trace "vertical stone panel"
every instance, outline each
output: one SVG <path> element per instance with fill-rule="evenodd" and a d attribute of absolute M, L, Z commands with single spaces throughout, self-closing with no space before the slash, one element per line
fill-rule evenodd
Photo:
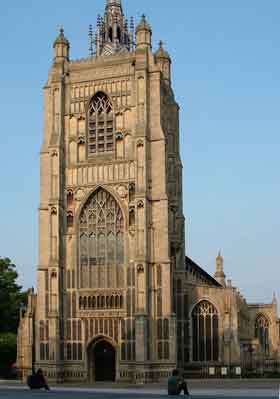
<path fill-rule="evenodd" d="M 137 268 L 137 310 L 139 313 L 143 313 L 145 310 L 145 286 L 146 288 L 145 279 L 145 270 L 143 265 L 138 265 Z"/>
<path fill-rule="evenodd" d="M 85 149 L 85 143 L 81 142 L 78 145 L 78 161 L 81 162 L 85 161 L 86 154 L 84 153 L 86 152 Z"/>
<path fill-rule="evenodd" d="M 69 155 L 70 164 L 74 165 L 75 163 L 76 165 L 77 159 L 77 146 L 76 142 L 72 140 L 69 145 L 69 153 L 70 157 Z"/>
<path fill-rule="evenodd" d="M 131 159 L 132 157 L 132 138 L 130 134 L 126 134 L 124 140 L 125 154 L 125 158 L 127 159 Z"/>
<path fill-rule="evenodd" d="M 138 245 L 138 254 L 139 256 L 143 256 L 144 254 L 145 242 L 144 238 L 145 240 L 145 210 L 144 205 L 142 201 L 141 200 L 138 204 L 137 209 L 137 215 L 138 235 L 137 239 Z"/>
<path fill-rule="evenodd" d="M 138 191 L 141 192 L 144 190 L 144 166 L 145 158 L 144 149 L 144 145 L 142 142 L 138 142 L 137 145 L 137 179 Z"/>
<path fill-rule="evenodd" d="M 116 117 L 116 128 L 117 132 L 120 131 L 118 132 L 122 132 L 123 128 L 123 114 L 117 114 Z"/>
<path fill-rule="evenodd" d="M 85 133 L 85 119 L 80 118 L 78 121 L 78 134 L 80 135 L 84 135 Z"/>
<path fill-rule="evenodd" d="M 119 136 L 117 139 L 116 144 L 116 150 L 117 158 L 123 158 L 124 154 L 124 141 L 122 137 L 123 136 Z"/>
<path fill-rule="evenodd" d="M 69 125 L 69 136 L 72 137 L 76 137 L 77 135 L 77 120 L 74 116 L 70 116 Z"/>

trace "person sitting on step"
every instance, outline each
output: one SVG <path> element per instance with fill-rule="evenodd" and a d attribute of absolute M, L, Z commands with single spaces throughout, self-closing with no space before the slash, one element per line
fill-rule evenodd
<path fill-rule="evenodd" d="M 172 395 L 172 396 L 176 395 L 180 395 L 183 390 L 185 396 L 189 397 L 189 393 L 186 381 L 181 377 L 179 375 L 179 371 L 176 369 L 172 371 L 172 375 L 168 380 L 168 395 Z"/>
<path fill-rule="evenodd" d="M 27 377 L 27 384 L 31 390 L 37 390 L 44 389 L 48 391 L 50 390 L 45 377 L 43 373 L 42 369 L 38 369 L 37 372 Z"/>

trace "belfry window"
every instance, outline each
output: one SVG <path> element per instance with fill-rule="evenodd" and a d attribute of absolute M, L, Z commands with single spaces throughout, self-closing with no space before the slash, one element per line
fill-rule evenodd
<path fill-rule="evenodd" d="M 121 30 L 119 26 L 117 28 L 117 35 L 118 41 L 120 44 L 121 40 Z"/>
<path fill-rule="evenodd" d="M 260 345 L 262 350 L 265 355 L 269 355 L 269 322 L 267 318 L 263 315 L 261 315 L 257 317 L 255 324 L 255 337 L 258 338 L 259 342 Z"/>
<path fill-rule="evenodd" d="M 112 195 L 103 189 L 98 189 L 89 199 L 82 210 L 79 221 L 79 240 L 80 262 L 80 267 L 93 267 L 96 265 L 123 265 L 124 261 L 124 220 L 122 210 Z"/>
<path fill-rule="evenodd" d="M 111 26 L 109 29 L 109 41 L 112 42 L 113 40 L 113 30 Z"/>
<path fill-rule="evenodd" d="M 193 310 L 192 315 L 192 341 L 193 357 L 193 361 L 198 361 L 202 362 L 209 361 L 219 361 L 218 324 L 218 313 L 215 307 L 210 303 L 206 301 L 202 301 L 197 304 Z"/>
<path fill-rule="evenodd" d="M 101 92 L 97 92 L 90 103 L 88 113 L 88 154 L 91 155 L 99 153 L 113 152 L 114 148 L 114 117 L 112 104 L 110 100 L 107 95 Z"/>

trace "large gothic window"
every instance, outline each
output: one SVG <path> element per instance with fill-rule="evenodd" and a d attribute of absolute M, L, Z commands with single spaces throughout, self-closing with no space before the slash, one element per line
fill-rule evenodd
<path fill-rule="evenodd" d="M 255 337 L 258 338 L 260 345 L 262 350 L 265 355 L 269 355 L 269 322 L 267 318 L 263 315 L 259 315 L 256 320 L 255 325 Z"/>
<path fill-rule="evenodd" d="M 80 217 L 79 234 L 80 267 L 93 267 L 96 265 L 123 265 L 124 261 L 124 220 L 121 208 L 111 194 L 103 189 L 98 189 L 89 199 L 82 210 Z"/>
<path fill-rule="evenodd" d="M 107 95 L 101 92 L 97 92 L 93 98 L 90 103 L 88 113 L 88 154 L 91 155 L 99 153 L 112 152 L 114 149 L 114 117 L 112 104 L 110 100 Z"/>
<path fill-rule="evenodd" d="M 197 304 L 192 313 L 192 325 L 193 361 L 198 361 L 202 362 L 207 361 L 218 361 L 219 357 L 219 345 L 218 322 L 218 313 L 215 307 L 210 303 L 206 301 L 202 301 Z"/>

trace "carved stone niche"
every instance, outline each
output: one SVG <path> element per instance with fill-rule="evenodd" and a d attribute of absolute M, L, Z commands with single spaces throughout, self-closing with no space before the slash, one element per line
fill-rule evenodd
<path fill-rule="evenodd" d="M 67 226 L 68 228 L 72 228 L 74 225 L 74 215 L 72 211 L 68 211 L 67 214 Z"/>
<path fill-rule="evenodd" d="M 67 190 L 66 196 L 67 202 L 67 207 L 72 207 L 73 205 L 74 198 L 74 194 L 73 190 Z"/>
<path fill-rule="evenodd" d="M 178 210 L 178 206 L 173 204 L 171 204 L 170 207 L 170 211 L 174 213 L 177 213 Z"/>
<path fill-rule="evenodd" d="M 57 208 L 56 207 L 52 207 L 51 210 L 51 215 L 57 215 Z"/>
<path fill-rule="evenodd" d="M 77 143 L 80 144 L 85 144 L 85 137 L 81 135 L 78 137 Z"/>
<path fill-rule="evenodd" d="M 137 208 L 144 208 L 144 202 L 141 200 L 140 199 L 137 203 Z"/>
<path fill-rule="evenodd" d="M 136 146 L 139 147 L 144 147 L 144 143 L 143 140 L 138 140 Z"/>
<path fill-rule="evenodd" d="M 135 199 L 135 183 L 130 183 L 129 186 L 129 201 L 130 203 L 134 201 Z"/>
<path fill-rule="evenodd" d="M 135 206 L 131 205 L 129 207 L 129 225 L 130 227 L 134 227 L 135 225 Z"/>
<path fill-rule="evenodd" d="M 140 265 L 137 265 L 137 273 L 140 274 L 144 273 L 145 270 L 143 265 L 142 264 L 138 264 Z"/>
<path fill-rule="evenodd" d="M 51 157 L 57 157 L 58 155 L 58 154 L 57 150 L 53 150 L 51 153 Z"/>
<path fill-rule="evenodd" d="M 124 138 L 123 133 L 121 132 L 117 132 L 115 136 L 117 141 L 123 140 Z"/>
<path fill-rule="evenodd" d="M 57 272 L 54 270 L 52 270 L 51 273 L 51 278 L 54 278 L 52 279 L 57 278 Z"/>

